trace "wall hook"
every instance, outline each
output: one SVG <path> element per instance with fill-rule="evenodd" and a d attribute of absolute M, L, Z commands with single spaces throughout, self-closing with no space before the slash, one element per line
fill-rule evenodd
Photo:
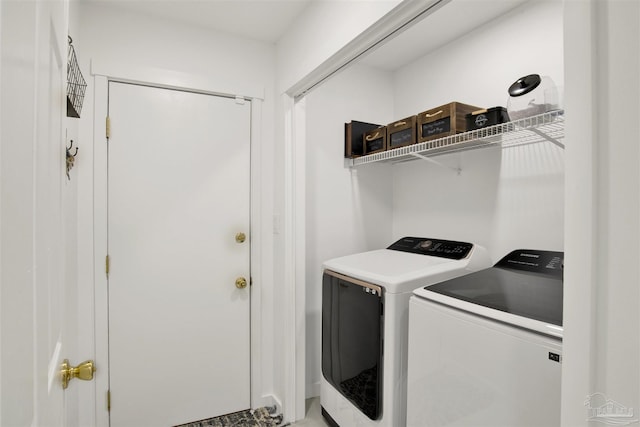
<path fill-rule="evenodd" d="M 71 149 L 73 148 L 73 140 L 70 140 L 70 146 L 66 148 L 66 174 L 69 181 L 70 179 L 69 171 L 73 168 L 74 164 L 75 158 L 78 152 L 79 147 L 75 147 L 75 151 L 72 155 L 71 153 Z"/>

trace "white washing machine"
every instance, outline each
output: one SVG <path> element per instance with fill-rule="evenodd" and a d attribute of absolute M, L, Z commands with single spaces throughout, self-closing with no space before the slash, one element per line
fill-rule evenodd
<path fill-rule="evenodd" d="M 512 252 L 491 268 L 416 290 L 411 298 L 409 311 L 408 396 L 407 427 L 461 426 L 550 427 L 560 425 L 563 281 L 563 252 L 518 250 Z"/>
<path fill-rule="evenodd" d="M 470 243 L 424 238 L 404 237 L 387 248 L 333 259 L 324 263 L 322 299 L 322 353 L 321 408 L 324 419 L 332 426 L 353 427 L 360 426 L 403 427 L 406 421 L 407 337 L 409 299 L 414 289 L 473 272 L 490 266 L 490 259 L 485 249 Z"/>

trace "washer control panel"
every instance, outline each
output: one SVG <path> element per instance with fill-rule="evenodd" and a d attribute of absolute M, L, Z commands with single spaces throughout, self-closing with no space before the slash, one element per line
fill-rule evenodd
<path fill-rule="evenodd" d="M 473 248 L 473 244 L 464 242 L 428 238 L 414 237 L 404 237 L 391 245 L 387 249 L 439 257 L 458 260 L 466 257 Z"/>

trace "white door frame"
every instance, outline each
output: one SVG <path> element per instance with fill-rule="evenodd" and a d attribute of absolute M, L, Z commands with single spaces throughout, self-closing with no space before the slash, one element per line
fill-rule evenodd
<path fill-rule="evenodd" d="M 90 246 L 93 250 L 94 314 L 96 375 L 94 395 L 87 398 L 93 400 L 91 407 L 95 408 L 95 425 L 101 427 L 109 426 L 109 414 L 107 408 L 108 372 L 108 314 L 107 307 L 108 295 L 107 278 L 105 272 L 105 260 L 107 244 L 107 162 L 106 123 L 108 100 L 108 81 L 116 81 L 230 97 L 240 96 L 251 101 L 251 195 L 250 232 L 251 246 L 251 276 L 252 280 L 250 317 L 251 349 L 251 384 L 250 399 L 252 407 L 275 404 L 271 395 L 263 395 L 262 372 L 263 357 L 261 339 L 263 335 L 261 317 L 261 289 L 273 280 L 264 272 L 269 270 L 263 263 L 263 254 L 272 242 L 269 236 L 270 228 L 263 226 L 263 219 L 272 217 L 263 211 L 263 190 L 270 194 L 270 190 L 263 186 L 270 181 L 266 176 L 270 171 L 264 164 L 261 144 L 263 87 L 226 88 L 206 76 L 191 75 L 164 70 L 92 64 L 93 90 L 93 147 L 86 147 L 85 154 L 87 159 L 91 157 L 89 150 L 93 150 L 93 240 Z"/>
<path fill-rule="evenodd" d="M 296 102 L 293 97 L 283 94 L 282 99 L 284 110 L 284 263 L 284 291 L 282 295 L 284 302 L 284 349 L 285 353 L 283 411 L 284 421 L 295 421 L 305 418 L 306 376 L 306 299 L 305 284 L 306 270 L 305 266 L 306 252 L 306 179 L 305 100 L 301 99 Z"/>

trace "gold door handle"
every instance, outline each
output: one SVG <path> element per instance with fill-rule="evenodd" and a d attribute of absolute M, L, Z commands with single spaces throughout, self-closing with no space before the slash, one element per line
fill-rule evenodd
<path fill-rule="evenodd" d="M 93 379 L 96 368 L 94 363 L 92 360 L 88 360 L 82 363 L 75 367 L 70 366 L 68 359 L 65 359 L 62 364 L 60 373 L 62 380 L 62 385 L 63 389 L 66 389 L 71 379 L 76 378 L 86 381 L 89 381 Z"/>
<path fill-rule="evenodd" d="M 238 289 L 242 289 L 246 288 L 247 284 L 247 282 L 245 278 L 244 277 L 240 277 L 236 279 L 235 284 Z"/>
<path fill-rule="evenodd" d="M 244 233 L 240 232 L 236 234 L 235 239 L 237 243 L 242 243 L 246 240 L 246 236 Z"/>

